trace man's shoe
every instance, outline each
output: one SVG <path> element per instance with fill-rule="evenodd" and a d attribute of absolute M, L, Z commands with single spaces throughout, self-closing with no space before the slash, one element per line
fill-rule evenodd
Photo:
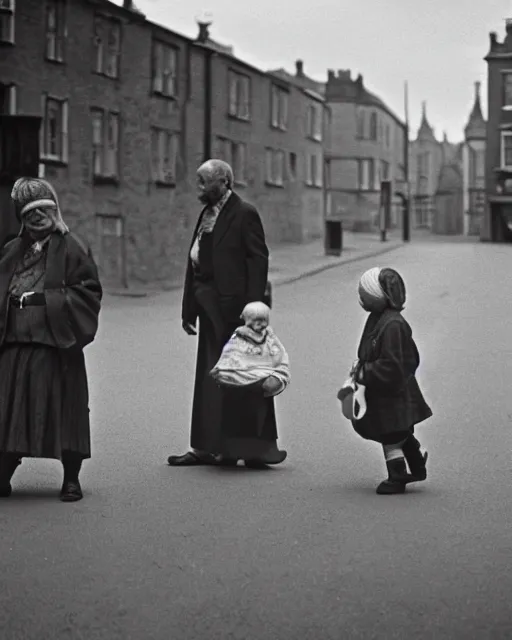
<path fill-rule="evenodd" d="M 236 459 L 228 458 L 223 456 L 219 456 L 216 458 L 216 462 L 217 466 L 226 467 L 236 467 L 238 463 L 238 459 Z"/>
<path fill-rule="evenodd" d="M 60 494 L 60 500 L 63 502 L 73 502 L 81 500 L 83 497 L 83 495 L 79 481 L 75 480 L 76 481 L 64 481 Z"/>
<path fill-rule="evenodd" d="M 208 454 L 204 456 L 199 456 L 193 452 L 189 451 L 183 455 L 173 456 L 168 456 L 168 464 L 171 466 L 190 466 L 209 465 L 213 465 L 217 463 L 215 457 Z"/>
<path fill-rule="evenodd" d="M 280 464 L 286 460 L 287 456 L 287 450 L 278 450 L 276 454 L 271 454 L 258 459 L 246 459 L 244 462 L 246 467 L 250 468 L 259 469 L 263 469 L 270 465 L 276 465 Z"/>

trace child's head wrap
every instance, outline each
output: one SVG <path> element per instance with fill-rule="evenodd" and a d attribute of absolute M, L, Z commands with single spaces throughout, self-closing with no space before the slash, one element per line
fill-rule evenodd
<path fill-rule="evenodd" d="M 387 308 L 394 309 L 398 311 L 402 311 L 405 305 L 406 295 L 405 284 L 401 276 L 396 270 L 389 268 L 382 268 L 375 267 L 365 272 L 360 279 L 358 289 L 360 305 L 367 311 L 381 312 Z"/>

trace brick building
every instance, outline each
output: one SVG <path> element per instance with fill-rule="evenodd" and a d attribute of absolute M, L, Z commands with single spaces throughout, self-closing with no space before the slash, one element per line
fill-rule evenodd
<path fill-rule="evenodd" d="M 122 286 L 138 283 L 153 283 L 165 286 L 181 279 L 192 230 L 200 210 L 195 187 L 195 169 L 206 157 L 221 156 L 233 164 L 238 191 L 260 209 L 270 243 L 300 241 L 318 235 L 324 208 L 308 206 L 307 191 L 323 192 L 321 184 L 306 185 L 310 175 L 304 161 L 303 127 L 310 99 L 296 86 L 254 68 L 237 59 L 230 47 L 222 47 L 209 39 L 206 24 L 195 41 L 149 21 L 127 1 L 121 7 L 105 0 L 26 0 L 16 3 L 4 0 L 0 4 L 0 108 L 4 112 L 42 116 L 40 173 L 56 186 L 68 224 L 92 243 L 105 281 Z"/>
<path fill-rule="evenodd" d="M 379 98 L 365 88 L 361 74 L 353 81 L 350 70 L 339 70 L 337 74 L 329 69 L 325 92 L 326 102 L 330 109 L 331 123 L 331 139 L 328 157 L 330 169 L 328 196 L 328 215 L 341 218 L 347 227 L 357 230 L 369 229 L 378 224 L 380 200 L 380 180 L 392 180 L 394 192 L 403 186 L 405 180 L 406 126 Z M 400 221 L 401 202 L 393 197 L 391 226 L 396 226 Z"/>
<path fill-rule="evenodd" d="M 488 64 L 488 118 L 486 132 L 486 159 L 485 166 L 486 200 L 480 233 L 481 240 L 496 242 L 512 240 L 512 20 L 506 20 L 506 35 L 503 42 L 498 41 L 497 33 L 490 33 L 490 49 L 485 59 Z"/>

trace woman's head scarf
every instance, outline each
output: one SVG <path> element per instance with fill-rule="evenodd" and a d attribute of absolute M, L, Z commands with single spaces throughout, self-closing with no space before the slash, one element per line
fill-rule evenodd
<path fill-rule="evenodd" d="M 360 279 L 358 288 L 359 298 L 359 302 L 364 309 L 370 312 L 381 312 L 388 308 L 394 309 L 400 311 L 404 309 L 406 296 L 405 284 L 399 273 L 395 270 L 390 268 L 382 268 L 375 267 L 365 272 Z"/>
<path fill-rule="evenodd" d="M 51 184 L 44 180 L 37 178 L 20 178 L 15 182 L 11 194 L 16 210 L 16 214 L 22 225 L 20 232 L 20 236 L 24 229 L 41 234 L 45 232 L 57 231 L 63 235 L 69 232 L 69 229 L 63 220 L 57 195 Z M 40 215 L 34 216 L 35 209 Z"/>

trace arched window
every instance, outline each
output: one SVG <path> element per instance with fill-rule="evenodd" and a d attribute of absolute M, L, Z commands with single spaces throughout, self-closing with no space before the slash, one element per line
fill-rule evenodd
<path fill-rule="evenodd" d="M 372 112 L 370 120 L 370 139 L 373 140 L 377 140 L 377 114 L 374 112 Z"/>

